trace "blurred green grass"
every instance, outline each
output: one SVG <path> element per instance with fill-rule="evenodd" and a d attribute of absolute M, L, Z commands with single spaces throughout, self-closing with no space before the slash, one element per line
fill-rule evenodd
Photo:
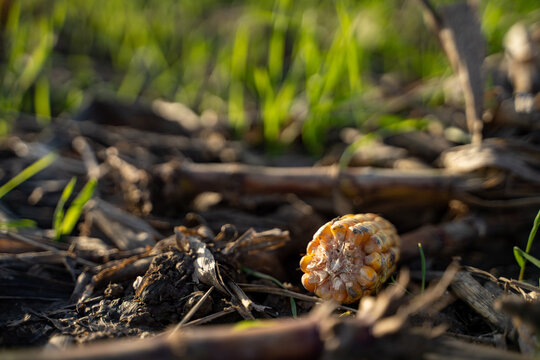
<path fill-rule="evenodd" d="M 18 113 L 35 113 L 45 126 L 51 118 L 74 113 L 88 96 L 114 96 L 130 101 L 160 98 L 183 103 L 200 113 L 208 109 L 214 110 L 229 123 L 240 139 L 249 129 L 259 129 L 268 149 L 279 148 L 300 138 L 314 154 L 323 150 L 325 136 L 330 129 L 350 125 L 361 125 L 371 113 L 363 107 L 362 99 L 382 73 L 400 73 L 407 81 L 424 80 L 450 74 L 449 66 L 433 34 L 426 29 L 418 6 L 414 1 L 394 0 L 332 1 L 252 0 L 236 1 L 214 0 L 166 0 L 149 2 L 144 0 L 23 0 L 0 0 L 0 118 L 0 134 L 7 134 Z M 490 53 L 500 51 L 503 34 L 512 24 L 539 10 L 538 0 L 494 0 L 482 2 L 479 10 Z"/>

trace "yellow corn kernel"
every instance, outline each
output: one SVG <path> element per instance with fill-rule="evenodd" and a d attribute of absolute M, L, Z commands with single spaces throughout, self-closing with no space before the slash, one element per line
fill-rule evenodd
<path fill-rule="evenodd" d="M 366 287 L 370 287 L 375 285 L 377 277 L 377 275 L 376 271 L 372 268 L 368 266 L 362 266 L 359 271 L 357 275 L 357 280 L 362 286 Z"/>
<path fill-rule="evenodd" d="M 313 257 L 310 255 L 306 255 L 301 259 L 300 263 L 300 267 L 303 272 L 307 272 L 307 267 L 311 261 Z"/>
<path fill-rule="evenodd" d="M 385 257 L 385 255 L 381 256 L 381 254 L 377 252 L 373 252 L 365 257 L 365 264 L 372 268 L 376 271 L 380 270 L 382 264 L 384 263 L 383 260 Z"/>
<path fill-rule="evenodd" d="M 311 291 L 309 292 L 314 292 L 316 287 L 314 283 L 310 283 L 309 280 L 309 274 L 304 274 L 302 277 L 301 282 L 302 280 L 302 284 L 306 290 Z"/>
<path fill-rule="evenodd" d="M 307 250 L 306 249 L 307 254 L 313 254 L 318 246 L 320 245 L 320 243 L 318 239 L 314 239 L 308 243 Z"/>

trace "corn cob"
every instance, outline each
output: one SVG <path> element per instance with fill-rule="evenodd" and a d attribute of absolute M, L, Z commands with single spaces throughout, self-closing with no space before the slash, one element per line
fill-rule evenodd
<path fill-rule="evenodd" d="M 325 224 L 315 233 L 313 240 L 308 243 L 306 254 L 300 261 L 300 267 L 303 272 L 302 281 L 303 286 L 309 291 L 324 299 L 333 299 L 340 303 L 351 303 L 366 295 L 376 292 L 394 271 L 399 257 L 399 248 L 400 240 L 395 228 L 391 223 L 379 216 L 368 213 L 369 214 L 344 215 Z"/>

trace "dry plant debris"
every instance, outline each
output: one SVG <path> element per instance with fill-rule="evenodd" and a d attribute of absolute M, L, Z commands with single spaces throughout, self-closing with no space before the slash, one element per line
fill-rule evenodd
<path fill-rule="evenodd" d="M 338 317 L 334 315 L 336 303 L 326 302 L 314 308 L 308 315 L 298 319 L 277 319 L 246 323 L 241 326 L 217 326 L 206 328 L 189 328 L 173 331 L 138 341 L 128 340 L 90 345 L 84 348 L 73 348 L 63 352 L 51 350 L 39 353 L 33 352 L 12 354 L 11 359 L 105 359 L 128 358 L 142 359 L 157 356 L 163 359 L 217 359 L 224 358 L 247 359 L 273 359 L 277 358 L 294 359 L 354 359 L 358 358 L 373 359 L 386 358 L 390 359 L 411 358 L 442 359 L 468 358 L 473 359 L 528 359 L 522 355 L 502 349 L 498 349 L 482 344 L 475 344 L 443 335 L 447 326 L 427 323 L 418 323 L 417 319 L 429 309 L 440 304 L 456 276 L 464 271 L 454 262 L 444 273 L 438 282 L 429 287 L 422 295 L 407 300 L 406 289 L 410 280 L 408 272 L 402 270 L 395 284 L 385 289 L 376 297 L 366 296 L 361 300 L 358 313 L 353 317 Z M 519 313 L 519 302 L 504 299 L 502 307 L 512 308 L 513 313 Z"/>

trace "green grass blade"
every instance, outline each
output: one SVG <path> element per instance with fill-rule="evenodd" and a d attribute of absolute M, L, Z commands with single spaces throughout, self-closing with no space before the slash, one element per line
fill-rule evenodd
<path fill-rule="evenodd" d="M 299 42 L 299 46 L 305 66 L 305 74 L 307 80 L 312 76 L 318 74 L 322 63 L 322 58 L 316 33 L 317 23 L 317 13 L 313 10 L 307 10 L 302 16 L 301 32 Z"/>
<path fill-rule="evenodd" d="M 271 276 L 242 266 L 241 270 L 249 275 L 251 275 L 259 278 L 268 280 L 273 282 L 280 287 L 284 289 L 287 289 L 280 281 L 275 278 Z M 295 299 L 291 297 L 290 300 L 291 308 L 291 312 L 294 318 L 298 317 L 297 316 L 297 311 Z"/>
<path fill-rule="evenodd" d="M 539 210 L 535 218 L 534 222 L 533 227 L 530 232 L 526 248 L 526 253 L 529 253 L 534 239 L 536 235 L 538 229 L 540 225 L 540 210 Z"/>
<path fill-rule="evenodd" d="M 280 287 L 286 289 L 284 285 L 278 280 L 270 275 L 259 272 L 246 267 L 242 267 L 242 272 L 243 270 L 246 274 L 254 276 L 259 278 L 268 280 L 273 282 Z"/>
<path fill-rule="evenodd" d="M 234 41 L 231 57 L 231 76 L 236 80 L 242 79 L 245 76 L 248 56 L 249 43 L 250 37 L 250 31 L 246 21 L 242 21 L 239 25 L 237 29 Z"/>
<path fill-rule="evenodd" d="M 518 253 L 524 260 L 523 261 L 524 266 L 525 264 L 525 260 L 529 261 L 530 262 L 540 269 L 540 260 L 525 252 L 519 248 L 518 247 L 514 247 L 514 254 Z"/>
<path fill-rule="evenodd" d="M 291 313 L 293 317 L 293 318 L 297 318 L 297 310 L 296 303 L 294 299 L 295 298 L 290 297 L 290 301 Z"/>
<path fill-rule="evenodd" d="M 56 160 L 58 156 L 56 153 L 53 152 L 36 161 L 27 167 L 14 177 L 0 187 L 0 199 L 2 198 L 13 189 L 18 186 L 25 181 L 50 165 Z"/>
<path fill-rule="evenodd" d="M 272 33 L 271 33 L 268 51 L 268 71 L 273 84 L 276 84 L 283 77 L 283 63 L 285 56 L 285 37 L 288 26 L 288 19 L 287 14 L 291 1 L 289 0 L 281 0 L 277 2 L 272 15 L 273 19 Z"/>
<path fill-rule="evenodd" d="M 18 220 L 13 220 L 2 222 L 0 222 L 0 230 L 6 231 L 22 229 L 23 228 L 35 228 L 37 225 L 36 221 L 29 219 L 16 219 Z"/>
<path fill-rule="evenodd" d="M 266 322 L 256 319 L 254 320 L 243 320 L 238 322 L 232 327 L 232 331 L 244 331 L 250 329 L 268 327 L 274 325 L 270 322 Z"/>
<path fill-rule="evenodd" d="M 62 235 L 61 233 L 62 221 L 64 218 L 64 208 L 65 204 L 73 192 L 74 187 L 76 183 L 76 177 L 72 177 L 71 179 L 64 189 L 58 202 L 54 212 L 53 219 L 53 228 L 55 232 L 55 240 L 58 241 Z"/>
<path fill-rule="evenodd" d="M 18 82 L 21 90 L 24 92 L 32 85 L 43 68 L 46 61 L 49 58 L 53 48 L 55 39 L 52 24 L 48 19 L 43 18 L 39 21 L 37 30 L 42 34 L 38 45 L 30 54 L 24 68 L 19 76 Z"/>
<path fill-rule="evenodd" d="M 513 250 L 514 256 L 520 268 L 523 268 L 525 264 L 525 260 L 521 255 L 521 249 L 520 249 L 516 246 L 514 246 Z M 521 275 L 520 276 L 521 278 Z"/>
<path fill-rule="evenodd" d="M 421 270 L 422 274 L 421 287 L 421 293 L 424 293 L 425 288 L 426 272 L 426 263 L 425 256 L 421 243 L 418 243 L 418 247 L 420 255 L 421 261 Z"/>
<path fill-rule="evenodd" d="M 242 83 L 239 81 L 232 81 L 230 85 L 229 91 L 228 110 L 228 116 L 229 122 L 237 134 L 237 135 L 241 135 L 247 127 L 246 117 L 244 111 L 244 91 Z"/>
<path fill-rule="evenodd" d="M 268 97 L 274 99 L 274 92 L 268 71 L 264 68 L 255 68 L 253 73 L 253 77 L 255 88 L 260 98 L 264 99 Z"/>
<path fill-rule="evenodd" d="M 525 254 L 529 254 L 531 248 L 538 229 L 540 225 L 540 210 L 539 210 L 536 216 L 534 221 L 533 226 L 529 235 L 528 241 L 526 247 Z M 522 265 L 520 265 L 521 268 L 519 276 L 519 280 L 523 280 L 526 262 L 524 260 Z M 516 251 L 514 247 L 514 254 L 516 254 Z M 517 261 L 517 256 L 516 259 Z M 519 265 L 519 260 L 518 263 Z"/>
<path fill-rule="evenodd" d="M 35 113 L 38 117 L 38 120 L 42 125 L 46 125 L 50 120 L 51 116 L 50 93 L 50 86 L 48 78 L 44 75 L 41 75 L 35 83 L 34 100 Z"/>
<path fill-rule="evenodd" d="M 280 80 L 283 74 L 283 61 L 284 57 L 285 37 L 285 33 L 280 29 L 275 28 L 270 40 L 269 50 L 268 69 L 270 76 L 273 82 L 276 83 Z"/>
<path fill-rule="evenodd" d="M 355 153 L 361 148 L 369 145 L 373 143 L 377 138 L 374 133 L 368 133 L 348 146 L 347 147 L 341 156 L 339 160 L 339 167 L 342 171 L 347 168 Z"/>
<path fill-rule="evenodd" d="M 81 191 L 77 196 L 71 205 L 68 209 L 64 218 L 62 222 L 61 231 L 61 235 L 69 235 L 73 230 L 76 224 L 79 219 L 83 209 L 84 205 L 89 201 L 92 196 L 94 191 L 97 184 L 97 179 L 91 178 L 85 185 Z"/>
<path fill-rule="evenodd" d="M 231 81 L 229 85 L 228 114 L 229 122 L 237 134 L 242 134 L 245 130 L 247 126 L 244 110 L 244 86 L 242 81 L 246 76 L 249 42 L 249 28 L 246 21 L 241 21 L 237 29 L 231 56 Z"/>

